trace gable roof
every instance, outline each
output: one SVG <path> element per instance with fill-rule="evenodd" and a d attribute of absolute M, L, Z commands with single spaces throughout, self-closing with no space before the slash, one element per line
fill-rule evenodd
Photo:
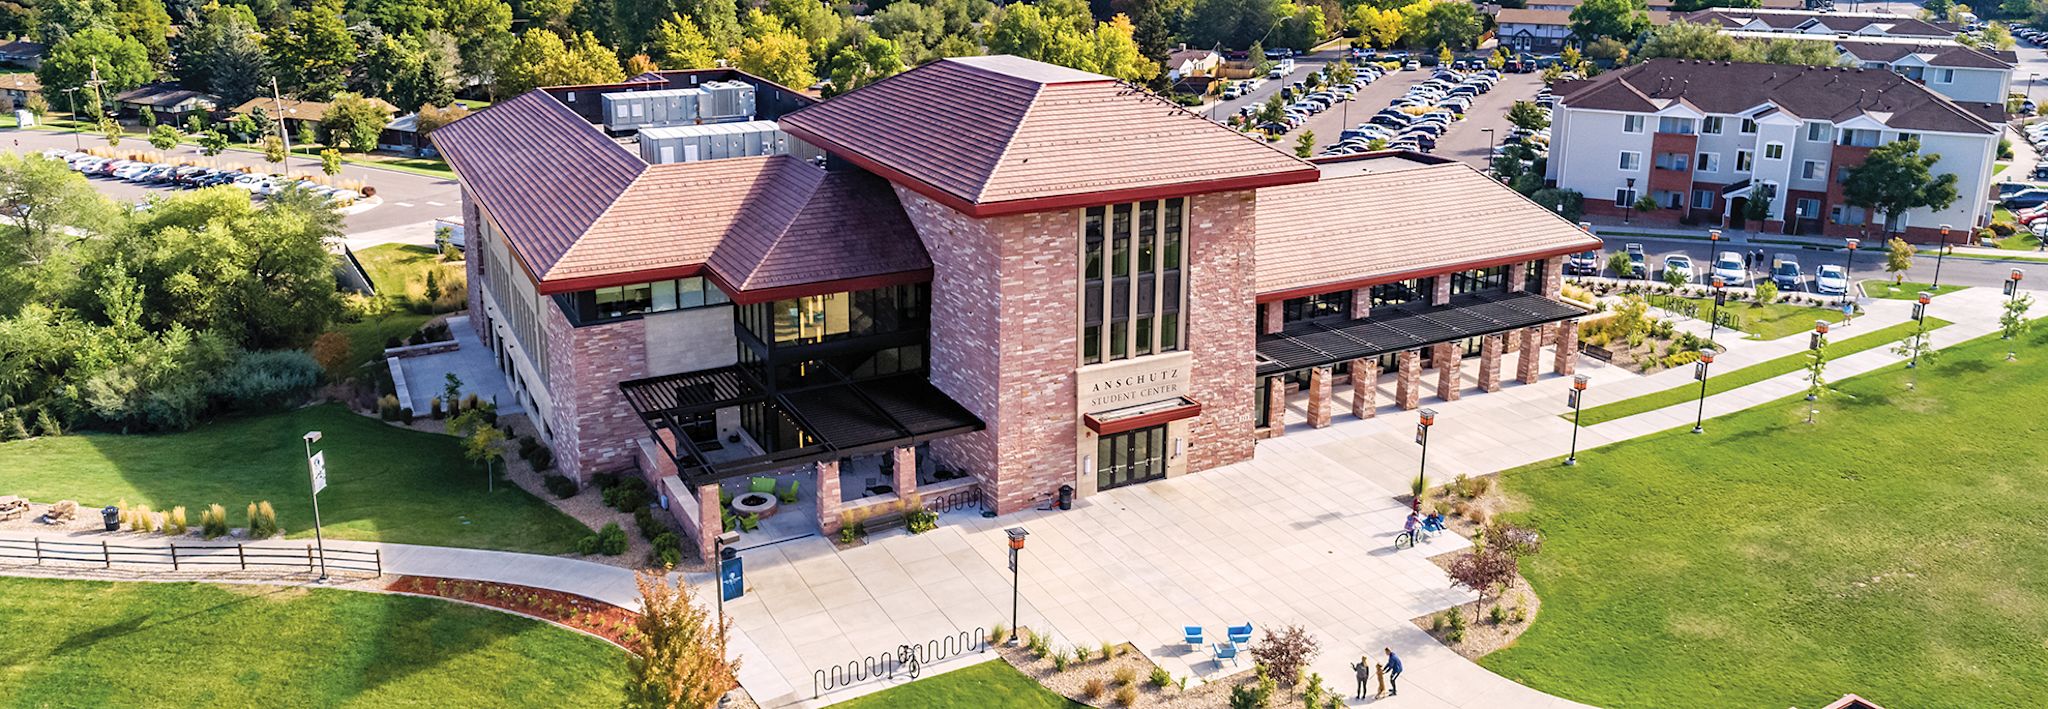
<path fill-rule="evenodd" d="M 1454 268 L 1478 268 L 1598 248 L 1600 239 L 1463 163 L 1382 154 L 1355 161 L 1324 163 L 1329 172 L 1317 183 L 1264 188 L 1258 191 L 1255 282 L 1259 300 L 1266 301 L 1407 278 Z M 1446 205 L 1455 205 L 1460 237 L 1445 238 Z"/>
<path fill-rule="evenodd" d="M 113 99 L 119 103 L 137 104 L 158 107 L 173 107 L 188 101 L 195 100 L 210 107 L 219 100 L 216 95 L 181 88 L 174 84 L 149 84 L 117 94 Z"/>
<path fill-rule="evenodd" d="M 746 302 L 770 299 L 775 289 L 903 274 L 928 277 L 931 264 L 921 242 L 890 185 L 879 177 L 859 170 L 821 170 L 789 155 L 765 159 L 767 178 L 752 190 L 746 206 L 707 261 L 707 267 Z"/>
<path fill-rule="evenodd" d="M 1882 69 L 1798 66 L 1671 59 L 1656 59 L 1603 74 L 1591 79 L 1564 84 L 1558 89 L 1561 104 L 1569 108 L 1651 113 L 1681 101 L 1706 113 L 1735 115 L 1769 103 L 1802 119 L 1838 121 L 1869 114 L 1894 129 L 1995 135 L 2000 122 L 1986 120 L 1983 108 L 1973 105 L 1967 108 L 1911 80 Z"/>
<path fill-rule="evenodd" d="M 14 73 L 0 74 L 0 89 L 27 92 L 39 92 L 43 89 L 37 74 L 30 72 Z"/>
<path fill-rule="evenodd" d="M 235 114 L 246 114 L 258 111 L 274 111 L 281 104 L 291 120 L 319 121 L 323 118 L 330 105 L 330 103 L 295 99 L 276 99 L 265 97 L 251 98 L 229 111 Z M 364 97 L 369 101 L 385 110 L 387 114 L 398 112 L 395 106 L 381 99 L 370 97 Z"/>
<path fill-rule="evenodd" d="M 1875 13 L 1849 13 L 1743 8 L 1706 8 L 1684 15 L 1685 21 L 1734 28 L 1758 24 L 1780 32 L 1810 31 L 1822 27 L 1828 33 L 1873 33 L 1879 36 L 1950 38 L 1960 29 L 1949 23 L 1935 23 L 1904 16 Z"/>
<path fill-rule="evenodd" d="M 1171 195 L 1258 187 L 1314 180 L 1317 173 L 1311 165 L 1142 90 L 1105 76 L 1010 56 L 987 56 L 943 59 L 782 117 L 783 129 L 825 150 L 972 216 L 982 217 Z"/>
<path fill-rule="evenodd" d="M 577 240 L 647 168 L 646 163 L 543 92 L 528 92 L 457 120 L 430 133 L 430 141 L 461 177 L 467 189 L 489 212 L 536 283 L 556 277 L 556 267 Z"/>
<path fill-rule="evenodd" d="M 2009 51 L 1985 50 L 1951 43 L 1933 44 L 1915 44 L 1900 42 L 1863 42 L 1852 40 L 1838 40 L 1836 47 L 1860 60 L 1893 63 L 1910 56 L 1919 56 L 1930 66 L 1964 68 L 1977 68 L 2011 70 L 2017 63 L 2016 53 Z"/>

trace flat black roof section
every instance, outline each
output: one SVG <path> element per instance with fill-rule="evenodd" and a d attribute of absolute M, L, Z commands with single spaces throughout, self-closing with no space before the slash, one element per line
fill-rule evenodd
<path fill-rule="evenodd" d="M 1256 347 L 1259 358 L 1257 375 L 1264 376 L 1360 359 L 1585 316 L 1586 310 L 1533 293 L 1485 293 L 1461 296 L 1445 306 L 1415 308 L 1409 307 L 1380 309 L 1367 318 L 1337 322 L 1305 322 L 1289 325 L 1279 333 L 1259 336 Z"/>

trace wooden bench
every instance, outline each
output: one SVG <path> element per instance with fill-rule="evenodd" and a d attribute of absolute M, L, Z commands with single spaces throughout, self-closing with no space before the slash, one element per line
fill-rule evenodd
<path fill-rule="evenodd" d="M 860 523 L 867 534 L 873 534 L 883 531 L 902 528 L 906 526 L 906 518 L 901 510 L 896 510 L 864 519 Z"/>
<path fill-rule="evenodd" d="M 16 519 L 29 511 L 30 507 L 27 501 L 17 496 L 7 495 L 9 496 L 0 496 L 0 520 Z"/>

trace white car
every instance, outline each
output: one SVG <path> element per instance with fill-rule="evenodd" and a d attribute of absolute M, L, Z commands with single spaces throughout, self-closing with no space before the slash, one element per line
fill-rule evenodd
<path fill-rule="evenodd" d="M 139 162 L 135 162 L 118 168 L 111 174 L 116 178 L 124 180 L 132 180 L 147 171 L 152 169 L 156 166 L 151 163 Z"/>
<path fill-rule="evenodd" d="M 1815 287 L 1818 293 L 1825 295 L 1846 295 L 1848 286 L 1848 277 L 1844 268 L 1837 265 L 1830 264 L 1817 267 L 1815 274 Z"/>
<path fill-rule="evenodd" d="M 267 186 L 270 179 L 267 175 L 246 174 L 236 178 L 230 183 L 233 187 L 247 191 L 253 194 L 259 193 Z"/>
<path fill-rule="evenodd" d="M 1685 283 L 1691 283 L 1696 276 L 1689 256 L 1682 254 L 1673 254 L 1665 257 L 1663 267 L 1663 278 L 1668 282 L 1671 277 L 1669 274 L 1678 273 L 1683 275 Z"/>
<path fill-rule="evenodd" d="M 1740 253 L 1733 251 L 1722 251 L 1717 255 L 1712 268 L 1712 276 L 1719 279 L 1729 286 L 1740 286 L 1746 284 L 1748 272 L 1744 258 Z"/>

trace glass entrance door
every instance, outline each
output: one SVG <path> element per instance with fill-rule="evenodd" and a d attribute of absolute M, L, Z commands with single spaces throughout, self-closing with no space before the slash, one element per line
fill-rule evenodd
<path fill-rule="evenodd" d="M 1166 477 L 1166 425 L 1135 430 L 1099 437 L 1096 462 L 1098 473 L 1098 490 L 1105 490 Z"/>

